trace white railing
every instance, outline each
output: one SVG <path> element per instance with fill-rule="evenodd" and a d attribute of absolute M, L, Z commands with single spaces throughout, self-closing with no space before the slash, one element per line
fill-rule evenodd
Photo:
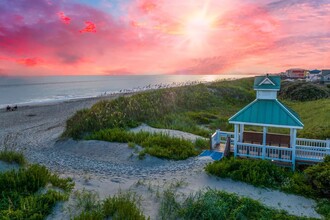
<path fill-rule="evenodd" d="M 273 146 L 266 146 L 265 151 L 265 159 L 273 160 L 278 161 L 288 162 L 292 162 L 292 148 L 277 147 Z"/>
<path fill-rule="evenodd" d="M 292 149 L 290 148 L 279 147 L 273 146 L 265 146 L 257 144 L 245 143 L 238 142 L 237 145 L 237 154 L 238 156 L 242 156 L 254 158 L 266 159 L 279 161 L 288 162 L 292 162 Z"/>
<path fill-rule="evenodd" d="M 325 156 L 330 155 L 330 140 L 319 140 L 313 139 L 297 138 L 296 143 L 296 158 L 297 160 L 310 161 L 319 162 L 323 161 L 323 160 Z"/>
<path fill-rule="evenodd" d="M 330 140 L 325 140 L 309 139 L 301 138 L 297 138 L 296 141 L 296 145 L 304 146 L 317 147 L 330 147 L 330 146 L 327 146 L 327 145 L 329 141 Z"/>
<path fill-rule="evenodd" d="M 323 161 L 324 157 L 328 155 L 330 155 L 330 149 L 325 147 L 317 147 L 305 146 L 301 146 L 297 145 L 296 148 L 296 158 L 297 160 L 310 161 L 320 162 Z"/>
<path fill-rule="evenodd" d="M 241 142 L 237 143 L 237 155 L 239 156 L 243 156 L 255 158 L 263 158 L 263 147 L 262 145 L 246 143 L 239 143 Z"/>
<path fill-rule="evenodd" d="M 254 158 L 267 159 L 277 161 L 290 162 L 294 162 L 293 159 L 303 161 L 322 162 L 325 156 L 330 155 L 330 139 L 324 140 L 310 139 L 300 138 L 296 138 L 296 149 L 294 153 L 291 147 L 290 148 L 274 146 L 265 146 L 258 144 L 256 144 L 237 142 L 236 156 L 241 156 Z M 226 144 L 227 137 L 231 137 L 231 151 L 234 151 L 233 147 L 234 139 L 234 132 L 228 132 L 217 130 L 211 137 L 211 146 L 213 150 L 218 144 Z"/>
<path fill-rule="evenodd" d="M 228 135 L 231 139 L 231 144 L 233 144 L 234 136 L 234 132 L 226 132 L 218 130 L 211 136 L 211 148 L 213 149 L 219 144 L 226 144 L 227 140 Z"/>

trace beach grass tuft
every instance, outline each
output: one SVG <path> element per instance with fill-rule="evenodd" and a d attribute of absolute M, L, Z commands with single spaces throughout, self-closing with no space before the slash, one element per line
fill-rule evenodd
<path fill-rule="evenodd" d="M 118 220 L 122 219 L 133 220 L 144 220 L 146 219 L 139 207 L 140 202 L 140 198 L 135 193 L 131 192 L 121 192 L 116 195 L 108 197 L 103 201 L 99 201 L 97 194 L 84 190 L 77 194 L 78 202 L 78 207 L 83 210 L 80 214 L 74 217 L 75 220 L 80 220 L 109 219 Z"/>
<path fill-rule="evenodd" d="M 0 151 L 0 160 L 3 161 L 10 163 L 15 163 L 21 166 L 23 166 L 27 164 L 27 162 L 23 154 L 24 153 L 8 150 L 3 150 L 5 151 Z"/>

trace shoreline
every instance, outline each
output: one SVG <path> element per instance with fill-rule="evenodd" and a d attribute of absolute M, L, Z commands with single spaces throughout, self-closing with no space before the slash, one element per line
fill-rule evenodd
<path fill-rule="evenodd" d="M 154 84 L 150 84 L 147 86 L 140 87 L 128 89 L 121 89 L 117 91 L 107 91 L 103 93 L 99 93 L 98 95 L 87 95 L 83 97 L 76 97 L 60 99 L 50 99 L 46 101 L 37 101 L 37 100 L 29 102 L 20 102 L 9 104 L 0 104 L 0 110 L 6 109 L 7 106 L 13 107 L 14 106 L 18 106 L 19 108 L 26 107 L 41 106 L 45 106 L 54 105 L 67 102 L 73 102 L 85 100 L 96 99 L 100 99 L 100 100 L 113 97 L 119 95 L 128 95 L 137 93 L 142 92 L 151 91 L 159 89 L 173 88 L 187 86 L 191 86 L 199 84 L 209 84 L 220 80 L 231 81 L 243 78 L 252 77 L 249 75 L 249 76 L 236 78 L 234 77 L 220 79 L 209 81 L 203 80 L 205 81 L 194 81 L 178 82 Z"/>

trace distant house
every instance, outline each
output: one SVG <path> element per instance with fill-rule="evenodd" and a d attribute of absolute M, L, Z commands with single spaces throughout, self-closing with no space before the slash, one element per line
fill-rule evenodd
<path fill-rule="evenodd" d="M 294 69 L 290 69 L 286 70 L 286 74 L 288 78 L 297 79 L 305 79 L 307 75 L 307 73 L 308 71 L 304 69 L 296 68 L 292 68 Z"/>
<path fill-rule="evenodd" d="M 321 71 L 321 83 L 327 84 L 330 83 L 330 71 L 329 69 L 327 70 L 325 69 Z"/>
<path fill-rule="evenodd" d="M 310 70 L 308 75 L 307 77 L 308 81 L 312 81 L 314 82 L 316 81 L 320 81 L 321 77 L 321 70 L 313 69 L 315 70 Z"/>

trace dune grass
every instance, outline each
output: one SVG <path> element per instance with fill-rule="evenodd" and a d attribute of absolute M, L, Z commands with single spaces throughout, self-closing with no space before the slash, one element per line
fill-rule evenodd
<path fill-rule="evenodd" d="M 53 207 L 59 201 L 63 201 L 68 199 L 68 194 L 72 189 L 74 185 L 71 179 L 62 179 L 57 176 L 50 173 L 46 167 L 36 164 L 21 168 L 17 170 L 8 171 L 0 174 L 0 219 L 43 219 L 50 214 Z M 49 184 L 62 190 L 64 192 L 46 189 Z"/>
<path fill-rule="evenodd" d="M 0 173 L 0 219 L 43 219 L 50 214 L 52 209 L 57 202 L 67 200 L 68 196 L 74 185 L 74 184 L 70 178 L 64 179 L 55 174 L 51 174 L 49 170 L 45 167 L 37 164 L 29 165 L 26 160 L 23 154 L 18 152 L 6 150 L 0 152 L 0 160 L 12 163 L 16 163 L 21 166 L 19 169 Z M 48 186 L 57 187 L 58 190 L 53 190 Z"/>
<path fill-rule="evenodd" d="M 250 198 L 240 197 L 235 194 L 228 193 L 226 192 L 209 189 L 205 191 L 200 191 L 187 197 L 184 201 L 178 201 L 176 193 L 170 190 L 165 190 L 163 194 L 159 214 L 162 219 L 187 219 L 206 220 L 215 219 L 219 220 L 242 219 L 277 219 L 279 220 L 308 219 L 308 218 L 293 216 L 282 210 L 277 210 L 264 206 L 259 202 Z"/>
<path fill-rule="evenodd" d="M 23 166 L 27 163 L 23 154 L 24 153 L 14 151 L 6 150 L 2 151 L 0 151 L 0 160 L 3 161 L 10 163 L 15 163 L 21 166 Z"/>
<path fill-rule="evenodd" d="M 228 123 L 228 118 L 234 114 L 254 99 L 256 94 L 253 90 L 253 78 L 246 78 L 232 81 L 221 81 L 205 84 L 165 89 L 144 92 L 127 97 L 121 97 L 115 100 L 106 101 L 102 101 L 96 104 L 90 109 L 80 110 L 72 117 L 67 122 L 65 131 L 61 137 L 72 137 L 76 139 L 83 138 L 84 136 L 103 129 L 120 128 L 130 128 L 135 127 L 142 123 L 146 123 L 151 126 L 159 128 L 164 128 L 180 130 L 207 137 L 218 128 L 222 130 L 229 131 L 233 131 L 233 126 Z M 297 132 L 299 137 L 324 139 L 330 136 L 330 120 L 328 112 L 330 111 L 330 100 L 329 98 L 312 101 L 301 102 L 288 100 L 284 98 L 278 97 L 285 103 L 299 114 L 304 124 L 304 129 Z M 270 128 L 270 132 L 289 133 L 288 129 L 278 129 Z M 250 128 L 253 130 L 257 130 L 261 128 Z"/>
<path fill-rule="evenodd" d="M 158 127 L 162 127 L 186 131 L 201 135 L 208 136 L 209 132 L 207 129 L 203 129 L 197 124 L 205 122 L 199 118 L 210 118 L 210 122 L 223 113 L 227 113 L 222 117 L 231 115 L 238 109 L 253 99 L 252 83 L 253 79 L 243 79 L 230 82 L 217 82 L 209 85 L 203 84 L 174 88 L 156 90 L 140 93 L 127 97 L 121 97 L 115 100 L 107 101 L 102 101 L 94 105 L 91 109 L 87 109 L 79 111 L 67 121 L 66 129 L 62 137 L 66 137 L 81 138 L 87 133 L 109 128 L 125 128 L 134 127 L 142 123 L 146 123 Z M 210 116 L 208 112 L 213 112 L 214 116 Z M 197 116 L 193 112 L 202 116 Z M 246 85 L 251 84 L 251 86 Z"/>
<path fill-rule="evenodd" d="M 119 220 L 123 219 L 132 220 L 144 220 L 146 219 L 139 207 L 140 200 L 138 196 L 131 192 L 120 193 L 114 196 L 107 198 L 103 201 L 98 200 L 98 196 L 91 192 L 85 190 L 76 195 L 78 202 L 77 207 L 82 209 L 81 213 L 73 218 L 76 220 L 101 220 L 106 219 Z"/>
<path fill-rule="evenodd" d="M 177 160 L 181 160 L 189 158 L 189 157 L 198 155 L 202 151 L 199 149 L 208 147 L 208 142 L 201 139 L 197 139 L 194 145 L 191 141 L 180 138 L 170 137 L 169 135 L 158 133 L 140 132 L 136 133 L 116 128 L 118 129 L 107 129 L 96 132 L 84 138 L 90 140 L 102 140 L 111 142 L 115 142 L 130 143 L 130 145 L 137 144 L 144 148 L 140 153 L 142 159 L 145 154 L 149 154 L 156 157 L 161 158 Z"/>

